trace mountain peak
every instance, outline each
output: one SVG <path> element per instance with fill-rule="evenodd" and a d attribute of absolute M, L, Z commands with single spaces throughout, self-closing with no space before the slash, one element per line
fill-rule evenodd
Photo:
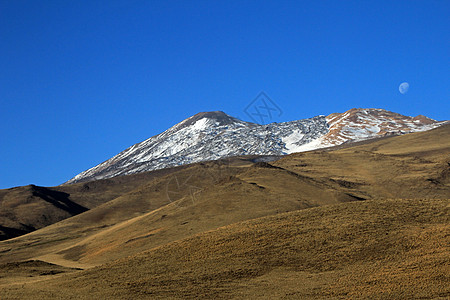
<path fill-rule="evenodd" d="M 419 115 L 413 118 L 413 120 L 417 122 L 419 122 L 423 124 L 432 124 L 436 122 L 436 120 L 429 118 L 423 115 Z"/>
<path fill-rule="evenodd" d="M 198 119 L 206 118 L 214 120 L 220 122 L 229 122 L 232 120 L 236 120 L 235 118 L 230 116 L 222 111 L 212 111 L 208 112 L 201 112 L 196 114 L 190 118 L 188 119 L 200 120 Z"/>
<path fill-rule="evenodd" d="M 208 112 L 200 112 L 194 115 L 193 117 L 205 117 L 210 118 L 227 117 L 231 117 L 222 111 L 210 111 Z"/>
<path fill-rule="evenodd" d="M 194 124 L 198 121 L 205 118 L 211 120 L 218 125 L 227 125 L 235 123 L 242 123 L 242 121 L 233 117 L 230 116 L 222 111 L 212 111 L 208 112 L 202 112 L 198 113 L 179 123 L 180 127 L 177 127 L 177 129 L 184 128 L 182 127 L 190 126 Z"/>

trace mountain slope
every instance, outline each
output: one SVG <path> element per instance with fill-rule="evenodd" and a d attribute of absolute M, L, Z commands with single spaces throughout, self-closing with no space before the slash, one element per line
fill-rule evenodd
<path fill-rule="evenodd" d="M 66 183 L 71 183 L 102 179 L 197 162 L 241 155 L 282 155 L 337 145 L 351 141 L 362 140 L 388 134 L 398 134 L 428 130 L 443 124 L 422 116 L 413 118 L 379 109 L 354 109 L 342 114 L 333 114 L 327 117 L 321 116 L 302 120 L 264 125 L 246 122 L 233 118 L 222 112 L 207 112 L 197 114 L 183 121 L 160 134 L 134 145 L 110 159 L 76 176 Z"/>

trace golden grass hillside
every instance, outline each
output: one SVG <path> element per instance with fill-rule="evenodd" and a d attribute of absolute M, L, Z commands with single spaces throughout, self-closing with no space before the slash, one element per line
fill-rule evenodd
<path fill-rule="evenodd" d="M 125 299 L 146 298 L 272 298 L 311 299 L 316 298 L 433 299 L 450 297 L 449 233 L 450 229 L 449 200 L 394 199 L 390 200 L 372 200 L 319 207 L 271 216 L 234 224 L 165 245 L 143 253 L 90 269 L 39 282 L 5 288 L 0 293 L 3 298 L 17 297 L 23 299 L 50 299 L 62 297 L 70 299 L 115 298 Z"/>

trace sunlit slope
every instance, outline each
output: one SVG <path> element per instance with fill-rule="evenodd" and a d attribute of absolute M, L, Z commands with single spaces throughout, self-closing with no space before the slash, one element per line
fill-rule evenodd
<path fill-rule="evenodd" d="M 450 123 L 439 127 L 430 131 L 410 134 L 381 140 L 376 142 L 356 147 L 353 148 L 356 150 L 364 150 L 373 151 L 378 153 L 398 155 L 406 154 L 413 155 L 430 157 L 438 159 L 446 152 L 448 154 L 450 147 Z"/>
<path fill-rule="evenodd" d="M 446 125 L 428 132 L 416 133 L 377 140 L 361 145 L 335 150 L 317 151 L 293 154 L 273 163 L 273 164 L 302 175 L 318 179 L 332 180 L 337 185 L 341 186 L 342 190 L 354 193 L 358 193 L 367 199 L 394 198 L 448 198 L 450 194 L 450 125 Z"/>
<path fill-rule="evenodd" d="M 109 298 L 215 298 L 280 298 L 303 299 L 336 297 L 357 298 L 411 299 L 416 298 L 446 298 L 450 296 L 449 273 L 450 218 L 448 200 L 393 199 L 389 200 L 372 200 L 319 207 L 276 215 L 234 224 L 165 245 L 132 257 L 122 259 L 102 266 L 42 282 L 27 284 L 20 288 L 12 286 L 1 290 L 1 297 L 13 296 L 31 299 L 64 297 L 76 299 Z"/>

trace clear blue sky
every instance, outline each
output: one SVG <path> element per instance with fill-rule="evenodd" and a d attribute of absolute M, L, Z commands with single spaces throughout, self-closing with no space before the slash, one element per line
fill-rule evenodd
<path fill-rule="evenodd" d="M 198 112 L 219 110 L 248 121 L 243 109 L 261 91 L 265 91 L 284 113 L 272 121 L 287 121 L 347 110 L 354 107 L 383 108 L 411 116 L 422 114 L 438 120 L 449 119 L 450 81 L 450 1 L 360 1 L 159 1 L 127 0 L 90 1 L 0 0 L 0 188 L 31 184 L 50 186 L 59 184 L 79 173 L 111 157 L 131 145 L 163 131 L 178 122 Z M 400 94 L 397 87 L 406 80 L 411 85 L 407 94 Z"/>

